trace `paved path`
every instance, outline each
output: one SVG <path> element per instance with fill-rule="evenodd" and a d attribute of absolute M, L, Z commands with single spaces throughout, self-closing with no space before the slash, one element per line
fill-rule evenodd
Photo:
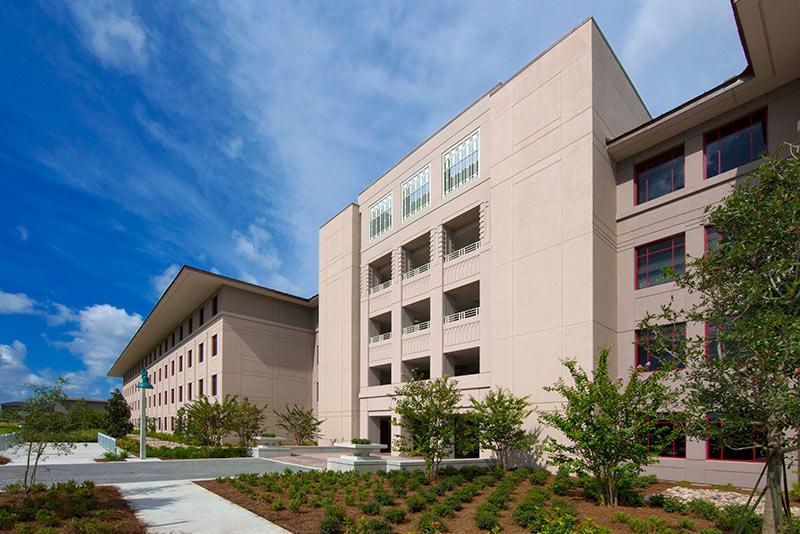
<path fill-rule="evenodd" d="M 148 533 L 173 533 L 214 534 L 222 532 L 236 532 L 278 534 L 288 534 L 288 531 L 249 511 L 236 505 L 189 481 L 172 481 L 159 483 L 143 482 L 117 484 L 123 495 L 135 510 L 137 517 L 148 525 Z"/>
<path fill-rule="evenodd" d="M 82 464 L 40 465 L 37 476 L 38 480 L 47 484 L 72 480 L 80 481 L 93 480 L 98 484 L 115 484 L 133 482 L 212 479 L 218 476 L 229 476 L 246 472 L 258 473 L 282 471 L 287 468 L 295 470 L 301 469 L 265 459 L 247 458 L 233 459 L 183 460 L 175 460 L 148 462 L 117 462 Z M 23 475 L 25 466 L 0 465 L 0 487 L 20 481 Z"/>
<path fill-rule="evenodd" d="M 56 450 L 50 446 L 46 449 L 45 453 L 40 461 L 40 465 L 53 464 L 92 464 L 96 458 L 101 458 L 106 451 L 97 442 L 89 442 L 87 443 L 75 443 L 71 451 L 67 454 L 58 454 Z M 20 465 L 24 466 L 27 461 L 27 446 L 17 446 L 5 450 L 2 454 L 12 460 L 6 466 Z"/>

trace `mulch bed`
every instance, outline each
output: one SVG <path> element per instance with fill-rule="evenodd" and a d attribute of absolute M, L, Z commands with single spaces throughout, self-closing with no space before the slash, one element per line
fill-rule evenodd
<path fill-rule="evenodd" d="M 108 516 L 103 522 L 113 526 L 113 532 L 123 534 L 146 534 L 146 525 L 137 518 L 132 509 L 124 499 L 118 488 L 111 486 L 96 486 L 94 492 L 97 503 L 95 510 L 108 510 Z M 0 492 L 0 508 L 4 505 L 18 506 L 25 498 L 25 493 L 16 493 Z M 33 527 L 32 532 L 41 526 L 34 520 L 23 522 L 17 521 L 14 529 L 6 530 L 0 529 L 0 533 L 17 532 L 17 528 L 21 525 L 29 525 Z M 75 532 L 62 521 L 52 531 L 62 533 L 71 533 Z"/>
<path fill-rule="evenodd" d="M 0 465 L 3 465 L 8 463 L 12 460 L 11 459 L 5 456 L 0 455 Z"/>

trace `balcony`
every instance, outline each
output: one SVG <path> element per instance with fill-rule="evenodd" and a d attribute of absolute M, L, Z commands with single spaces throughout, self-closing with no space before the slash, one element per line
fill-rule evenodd
<path fill-rule="evenodd" d="M 370 363 L 377 362 L 382 362 L 391 358 L 391 341 L 392 337 L 391 324 L 391 312 L 386 312 L 369 319 L 368 358 Z"/>
<path fill-rule="evenodd" d="M 406 272 L 402 273 L 402 279 L 405 281 L 413 278 L 418 275 L 430 271 L 431 262 L 428 262 Z"/>
<path fill-rule="evenodd" d="M 480 338 L 480 282 L 478 281 L 444 292 L 443 342 L 445 348 L 465 348 L 478 342 Z"/>
<path fill-rule="evenodd" d="M 429 329 L 430 327 L 430 322 L 429 320 L 405 327 L 404 327 L 402 331 L 404 335 L 409 334 L 413 334 L 413 333 Z"/>
<path fill-rule="evenodd" d="M 369 283 L 368 292 L 370 299 L 370 306 L 374 309 L 388 306 L 390 302 L 387 290 L 392 284 L 392 255 L 389 253 L 368 264 L 368 277 Z"/>
<path fill-rule="evenodd" d="M 461 321 L 470 318 L 479 316 L 480 311 L 480 307 L 476 307 L 448 315 L 445 316 L 444 320 L 445 324 L 450 323 Z"/>
<path fill-rule="evenodd" d="M 424 380 L 430 379 L 430 359 L 429 355 L 424 357 L 416 358 L 403 361 L 402 368 L 402 381 L 407 382 L 413 379 Z"/>
<path fill-rule="evenodd" d="M 384 282 L 380 283 L 379 283 L 369 288 L 369 292 L 371 295 L 379 292 L 390 287 L 392 282 L 392 280 L 390 279 Z"/>
<path fill-rule="evenodd" d="M 402 336 L 401 353 L 403 356 L 412 355 L 418 356 L 422 354 L 428 355 L 430 351 L 430 299 L 428 298 L 404 306 L 401 311 Z"/>
<path fill-rule="evenodd" d="M 453 261 L 461 257 L 476 251 L 480 249 L 480 241 L 476 241 L 464 247 L 445 255 L 444 260 L 447 262 Z"/>
<path fill-rule="evenodd" d="M 371 336 L 369 340 L 370 344 L 378 343 L 382 341 L 389 340 L 391 339 L 391 332 L 387 332 L 385 333 L 379 334 L 372 336 Z"/>

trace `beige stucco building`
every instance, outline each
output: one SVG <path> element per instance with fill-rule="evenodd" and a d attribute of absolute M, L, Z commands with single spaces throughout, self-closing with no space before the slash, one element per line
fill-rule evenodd
<path fill-rule="evenodd" d="M 560 358 L 573 357 L 590 369 L 600 347 L 610 347 L 615 373 L 624 378 L 633 365 L 658 366 L 660 356 L 635 347 L 637 321 L 673 297 L 680 303 L 688 297 L 659 275 L 663 265 L 682 266 L 687 256 L 702 255 L 716 234 L 704 225 L 703 209 L 723 198 L 736 179 L 757 167 L 761 153 L 780 150 L 782 141 L 797 141 L 800 124 L 800 4 L 795 0 L 739 0 L 732 3 L 748 64 L 741 74 L 653 119 L 593 19 L 584 21 L 506 81 L 495 86 L 403 158 L 320 228 L 318 302 L 191 270 L 178 276 L 213 277 L 193 287 L 169 289 L 109 374 L 125 374 L 126 394 L 136 408 L 133 383 L 143 355 L 157 361 L 146 364 L 152 376 L 188 350 L 221 335 L 222 357 L 153 384 L 163 395 L 202 376 L 207 388 L 216 373 L 218 393 L 238 393 L 279 406 L 288 402 L 313 404 L 323 422 L 324 442 L 362 437 L 385 443 L 400 430 L 391 426 L 391 392 L 416 372 L 424 377 L 454 376 L 465 402 L 497 386 L 530 396 L 540 411 L 554 408 L 561 399 L 543 389 L 563 375 Z M 752 484 L 761 468 L 756 451 L 748 458 L 706 442 L 675 442 L 655 470 L 666 479 Z M 219 296 L 219 313 L 208 313 L 206 324 L 158 357 L 153 351 L 215 294 Z M 155 405 L 167 423 L 175 408 Z M 686 333 L 704 332 L 705 325 L 686 325 Z M 461 444 L 456 455 L 467 456 L 477 453 Z M 281 377 L 290 377 L 294 387 L 285 387 Z"/>

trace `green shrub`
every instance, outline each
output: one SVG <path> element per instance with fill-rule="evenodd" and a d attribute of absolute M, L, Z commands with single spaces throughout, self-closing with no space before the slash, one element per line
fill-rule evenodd
<path fill-rule="evenodd" d="M 800 501 L 800 482 L 793 482 L 789 491 L 789 497 L 791 501 Z"/>
<path fill-rule="evenodd" d="M 381 505 L 389 506 L 394 504 L 393 497 L 382 489 L 384 488 L 377 488 L 373 493 L 373 497 L 374 501 Z"/>
<path fill-rule="evenodd" d="M 114 525 L 106 521 L 94 518 L 74 518 L 70 520 L 70 531 L 82 534 L 110 534 L 116 531 Z"/>
<path fill-rule="evenodd" d="M 47 526 L 53 526 L 57 524 L 58 520 L 56 512 L 52 510 L 48 509 L 42 509 L 36 512 L 36 522 L 42 525 Z"/>
<path fill-rule="evenodd" d="M 574 487 L 575 483 L 570 477 L 570 473 L 568 469 L 564 467 L 560 467 L 557 473 L 554 482 L 551 486 L 551 490 L 557 495 L 564 496 Z"/>
<path fill-rule="evenodd" d="M 10 506 L 6 505 L 2 505 L 0 508 L 0 530 L 9 530 L 13 529 L 15 522 L 15 518 Z"/>
<path fill-rule="evenodd" d="M 532 472 L 530 476 L 530 484 L 541 486 L 546 484 L 549 478 L 549 472 L 545 469 L 537 469 Z"/>
<path fill-rule="evenodd" d="M 285 509 L 285 505 L 282 499 L 277 498 L 272 501 L 271 506 L 272 510 L 276 511 L 280 511 L 284 509 Z"/>
<path fill-rule="evenodd" d="M 688 505 L 677 499 L 668 497 L 665 497 L 662 504 L 663 509 L 667 512 L 672 513 L 677 513 L 684 514 L 688 509 Z"/>
<path fill-rule="evenodd" d="M 321 534 L 340 534 L 342 531 L 342 521 L 336 519 L 336 518 L 328 516 L 324 516 L 320 523 L 320 530 Z"/>
<path fill-rule="evenodd" d="M 655 494 L 647 497 L 647 503 L 651 506 L 659 508 L 663 508 L 664 502 L 666 500 L 666 496 L 662 494 Z"/>
<path fill-rule="evenodd" d="M 418 522 L 418 527 L 422 534 L 431 534 L 446 531 L 446 526 L 442 518 L 430 512 L 427 512 L 420 515 Z"/>
<path fill-rule="evenodd" d="M 699 531 L 699 534 L 723 534 L 723 532 L 722 531 L 715 528 L 706 528 Z"/>
<path fill-rule="evenodd" d="M 380 504 L 373 501 L 364 504 L 361 506 L 361 510 L 364 514 L 369 515 L 379 515 L 381 508 Z"/>
<path fill-rule="evenodd" d="M 406 506 L 411 513 L 419 512 L 425 509 L 428 504 L 428 500 L 422 495 L 418 493 L 415 493 L 406 498 L 405 503 Z"/>
<path fill-rule="evenodd" d="M 695 522 L 692 520 L 688 518 L 682 518 L 679 524 L 679 526 L 683 529 L 690 530 L 694 530 L 695 526 Z"/>
<path fill-rule="evenodd" d="M 380 519 L 372 519 L 365 522 L 363 530 L 365 534 L 392 534 L 393 529 L 391 525 L 385 521 Z"/>
<path fill-rule="evenodd" d="M 512 514 L 512 520 L 520 526 L 527 529 L 532 532 L 538 532 L 542 527 L 546 521 L 544 510 L 540 504 L 527 498 L 516 507 Z"/>
<path fill-rule="evenodd" d="M 716 522 L 717 527 L 724 531 L 732 531 L 737 528 L 739 533 L 744 534 L 754 534 L 760 530 L 762 520 L 760 516 L 747 507 L 742 505 L 730 505 L 720 510 Z"/>
<path fill-rule="evenodd" d="M 719 509 L 713 502 L 701 499 L 694 499 L 688 505 L 688 511 L 695 516 L 712 521 L 716 520 L 719 514 Z"/>
<path fill-rule="evenodd" d="M 500 525 L 497 516 L 498 511 L 494 506 L 483 504 L 476 511 L 474 518 L 475 523 L 478 528 L 483 531 L 490 531 Z"/>
<path fill-rule="evenodd" d="M 630 483 L 630 486 L 636 488 L 645 488 L 658 482 L 657 476 L 653 474 L 646 475 L 640 475 L 633 477 Z"/>
<path fill-rule="evenodd" d="M 290 500 L 287 507 L 289 511 L 294 512 L 292 513 L 297 513 L 305 502 L 303 495 L 298 495 Z"/>
<path fill-rule="evenodd" d="M 400 508 L 395 507 L 391 508 L 387 508 L 383 509 L 381 513 L 382 517 L 390 522 L 395 524 L 399 524 L 405 522 L 406 518 L 406 512 Z"/>
<path fill-rule="evenodd" d="M 364 438 L 355 438 L 350 440 L 352 444 L 361 445 L 367 445 L 371 444 L 371 440 Z"/>
<path fill-rule="evenodd" d="M 578 529 L 574 531 L 577 534 L 612 534 L 612 531 L 606 527 L 595 525 L 593 524 L 591 519 L 588 519 L 586 524 L 582 525 Z"/>

